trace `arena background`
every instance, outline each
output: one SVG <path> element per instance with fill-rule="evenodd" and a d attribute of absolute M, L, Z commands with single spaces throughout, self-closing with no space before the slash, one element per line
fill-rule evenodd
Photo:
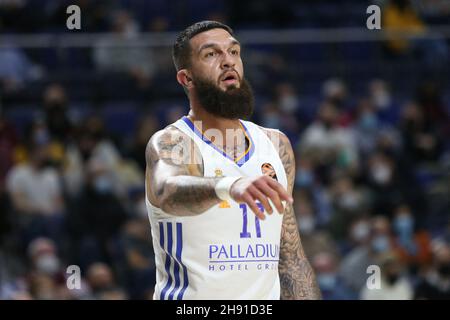
<path fill-rule="evenodd" d="M 183 91 L 176 81 L 170 51 L 176 33 L 192 23 L 201 20 L 216 20 L 230 24 L 242 44 L 245 72 L 256 94 L 256 111 L 252 120 L 263 126 L 278 128 L 288 135 L 296 152 L 297 171 L 295 190 L 295 207 L 304 248 L 314 268 L 325 299 L 450 299 L 450 95 L 449 78 L 450 0 L 389 1 L 324 1 L 250 0 L 246 1 L 128 0 L 98 1 L 2 0 L 0 8 L 0 299 L 152 299 L 155 270 L 149 225 L 144 200 L 145 145 L 152 134 L 187 113 L 189 106 Z M 81 290 L 69 290 L 66 285 L 68 265 L 79 265 L 82 275 Z M 381 30 L 368 30 L 366 8 L 373 3 L 381 7 Z M 81 30 L 68 30 L 66 9 L 71 3 L 81 7 Z M 382 286 L 380 290 L 369 290 L 366 284 L 369 265 L 380 265 Z"/>

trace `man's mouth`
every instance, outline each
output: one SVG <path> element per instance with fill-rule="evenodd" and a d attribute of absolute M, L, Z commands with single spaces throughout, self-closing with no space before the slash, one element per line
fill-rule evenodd
<path fill-rule="evenodd" d="M 223 76 L 221 81 L 223 82 L 227 85 L 237 84 L 239 81 L 237 74 L 234 72 L 228 72 Z"/>

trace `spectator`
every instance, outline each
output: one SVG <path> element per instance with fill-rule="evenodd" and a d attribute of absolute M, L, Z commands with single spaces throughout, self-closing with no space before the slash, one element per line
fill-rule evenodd
<path fill-rule="evenodd" d="M 317 222 L 318 222 L 309 197 L 303 192 L 299 190 L 295 190 L 294 193 L 295 211 L 297 218 L 297 223 L 302 239 L 302 244 L 305 252 L 308 257 L 312 257 L 321 252 L 328 252 L 336 255 L 338 254 L 338 250 L 331 236 L 325 231 L 320 229 Z"/>
<path fill-rule="evenodd" d="M 405 152 L 405 156 L 409 158 L 411 162 L 420 164 L 421 163 L 433 161 L 437 161 L 441 152 L 441 145 L 439 138 L 434 129 L 434 123 L 427 125 L 423 110 L 415 103 L 409 103 L 403 108 L 401 124 L 401 128 Z"/>
<path fill-rule="evenodd" d="M 38 238 L 33 240 L 28 247 L 28 255 L 31 267 L 29 275 L 30 290 L 34 298 L 39 300 L 44 299 L 61 299 L 65 286 L 65 281 L 63 267 L 58 254 L 58 249 L 53 241 L 47 238 Z"/>
<path fill-rule="evenodd" d="M 396 238 L 395 245 L 396 252 L 401 262 L 411 267 L 412 271 L 420 267 L 426 267 L 431 261 L 431 246 L 429 234 L 422 230 L 416 230 L 414 224 L 414 218 L 408 206 L 404 204 L 397 207 L 394 217 L 393 227 Z"/>
<path fill-rule="evenodd" d="M 377 264 L 376 259 L 380 255 L 391 251 L 392 245 L 392 234 L 390 228 L 389 220 L 387 218 L 380 216 L 373 217 L 371 224 L 371 234 L 369 242 L 362 242 L 351 250 L 342 260 L 339 273 L 341 278 L 348 287 L 355 292 L 360 292 L 365 285 L 367 280 L 367 268 L 371 265 Z"/>
<path fill-rule="evenodd" d="M 369 156 L 367 161 L 368 167 L 365 178 L 370 189 L 372 195 L 373 211 L 391 217 L 394 209 L 399 201 L 402 201 L 405 195 L 402 191 L 405 190 L 401 185 L 400 169 L 397 169 L 394 159 L 390 156 L 380 152 L 375 152 Z"/>
<path fill-rule="evenodd" d="M 33 79 L 37 79 L 42 76 L 42 72 L 41 68 L 33 64 L 21 49 L 12 47 L 7 48 L 3 48 L 0 51 L 0 89 L 7 94 L 14 94 L 22 90 L 27 83 Z"/>
<path fill-rule="evenodd" d="M 342 244 L 342 250 L 343 254 L 347 254 L 351 250 L 357 247 L 363 247 L 368 245 L 370 241 L 371 231 L 370 219 L 368 215 L 362 215 L 364 216 L 359 216 L 353 219 L 349 226 L 348 231 L 347 239 Z"/>
<path fill-rule="evenodd" d="M 13 165 L 14 159 L 14 154 L 15 148 L 19 142 L 19 138 L 16 129 L 13 124 L 8 121 L 0 109 L 0 155 L 1 153 L 0 162 L 0 194 L 3 193 L 5 186 L 5 180 L 8 172 Z"/>
<path fill-rule="evenodd" d="M 340 111 L 344 111 L 346 106 L 346 100 L 348 96 L 348 92 L 347 88 L 345 84 L 341 79 L 336 78 L 332 78 L 327 80 L 323 84 L 322 89 L 322 93 L 324 97 L 325 101 L 337 107 Z"/>
<path fill-rule="evenodd" d="M 65 205 L 62 193 L 62 189 L 58 172 L 54 169 L 48 166 L 48 144 L 32 144 L 30 152 L 30 160 L 28 163 L 14 166 L 10 172 L 7 179 L 7 189 L 12 201 L 13 208 L 16 213 L 15 219 L 21 227 L 23 240 L 25 245 L 34 238 L 38 236 L 47 236 L 57 241 L 61 240 Z"/>
<path fill-rule="evenodd" d="M 333 213 L 327 226 L 327 228 L 333 235 L 335 239 L 342 240 L 345 236 L 348 221 L 362 215 L 368 208 L 368 201 L 367 197 L 361 188 L 356 187 L 350 177 L 341 175 L 335 178 L 330 187 L 331 202 L 333 207 Z"/>
<path fill-rule="evenodd" d="M 128 221 L 124 227 L 120 239 L 121 244 L 120 249 L 121 265 L 125 282 L 126 282 L 127 291 L 132 299 L 143 299 L 150 290 L 152 290 L 156 282 L 156 269 L 154 261 L 155 257 L 154 258 L 152 243 L 148 240 L 152 238 L 146 223 L 148 218 L 146 216 Z"/>
<path fill-rule="evenodd" d="M 105 299 L 120 300 L 127 299 L 126 295 L 120 287 L 118 287 L 115 281 L 113 273 L 110 267 L 106 264 L 97 262 L 92 264 L 88 269 L 87 274 L 87 280 L 93 294 L 93 297 L 100 300 Z"/>
<path fill-rule="evenodd" d="M 31 265 L 31 269 L 33 272 L 40 273 L 48 275 L 56 280 L 61 276 L 62 270 L 62 264 L 58 255 L 58 249 L 55 243 L 50 239 L 41 237 L 36 239 L 32 241 L 28 247 L 28 255 Z"/>
<path fill-rule="evenodd" d="M 411 300 L 413 297 L 413 288 L 408 278 L 403 274 L 403 266 L 394 254 L 388 252 L 380 256 L 378 260 L 378 264 L 381 269 L 381 279 L 380 288 L 372 289 L 366 286 L 362 289 L 360 294 L 362 300 Z"/>
<path fill-rule="evenodd" d="M 119 11 L 114 14 L 112 26 L 113 37 L 106 37 L 98 43 L 93 53 L 93 58 L 98 69 L 107 73 L 112 73 L 127 74 L 136 81 L 138 87 L 144 88 L 148 88 L 154 73 L 155 67 L 152 62 L 152 53 L 146 48 L 134 45 L 134 47 L 124 46 L 124 42 L 134 38 L 138 35 L 138 26 L 128 11 Z"/>
<path fill-rule="evenodd" d="M 444 240 L 445 241 L 437 241 L 433 250 L 433 266 L 421 278 L 415 290 L 415 299 L 447 300 L 450 299 L 450 247 L 449 242 Z"/>
<path fill-rule="evenodd" d="M 404 55 L 411 52 L 418 51 L 424 57 L 424 61 L 429 65 L 441 64 L 448 59 L 448 48 L 444 40 L 439 38 L 428 39 L 423 37 L 427 29 L 425 22 L 417 14 L 411 4 L 411 0 L 390 0 L 384 11 L 383 19 L 386 30 L 407 33 L 411 35 L 417 36 L 417 38 L 410 39 L 392 37 L 386 44 L 390 52 L 396 55 Z"/>
<path fill-rule="evenodd" d="M 356 133 L 358 145 L 360 152 L 365 154 L 370 153 L 375 149 L 379 131 L 381 127 L 381 124 L 378 118 L 375 107 L 371 103 L 368 99 L 362 99 L 359 103 L 357 110 L 357 116 L 355 125 L 356 129 Z"/>
<path fill-rule="evenodd" d="M 55 139 L 64 144 L 71 133 L 72 125 L 67 114 L 67 106 L 68 100 L 65 89 L 59 84 L 52 84 L 47 87 L 44 92 L 43 98 L 44 116 L 47 127 L 52 138 Z"/>
<path fill-rule="evenodd" d="M 350 300 L 358 298 L 343 282 L 340 278 L 338 272 L 338 262 L 332 254 L 323 252 L 318 254 L 313 257 L 312 261 L 312 265 L 316 273 L 317 281 L 321 291 L 324 300 Z"/>
<path fill-rule="evenodd" d="M 80 260 L 80 265 L 84 267 L 95 261 L 103 261 L 111 264 L 112 254 L 110 247 L 112 239 L 117 236 L 121 226 L 127 218 L 127 213 L 119 198 L 114 194 L 113 183 L 109 174 L 102 166 L 96 165 L 92 165 L 88 167 L 88 179 L 84 190 L 81 194 L 70 207 L 70 214 L 68 223 L 71 235 L 75 240 L 73 244 L 74 259 Z"/>
<path fill-rule="evenodd" d="M 315 153 L 314 161 L 321 163 L 331 164 L 339 161 L 343 168 L 357 165 L 358 161 L 358 157 L 356 140 L 353 132 L 348 128 L 341 127 L 339 124 L 340 111 L 332 104 L 328 102 L 324 102 L 320 107 L 317 118 L 311 125 L 307 127 L 301 139 L 301 148 L 306 151 L 308 150 Z"/>

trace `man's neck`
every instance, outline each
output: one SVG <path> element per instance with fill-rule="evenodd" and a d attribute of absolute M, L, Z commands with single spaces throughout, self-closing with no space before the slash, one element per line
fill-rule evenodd
<path fill-rule="evenodd" d="M 193 121 L 201 123 L 202 131 L 204 132 L 209 129 L 213 129 L 220 130 L 224 137 L 226 133 L 226 129 L 235 129 L 233 130 L 241 129 L 239 119 L 231 119 L 223 118 L 213 115 L 202 109 L 195 110 L 191 109 L 188 115 L 188 118 Z"/>
<path fill-rule="evenodd" d="M 197 109 L 193 110 L 192 107 L 187 117 L 202 131 L 202 133 L 216 145 L 226 152 L 230 157 L 237 157 L 247 148 L 249 141 L 246 139 L 244 131 L 239 119 L 230 119 L 218 117 L 209 113 L 202 109 Z M 221 132 L 223 139 L 221 143 L 213 137 L 218 134 L 213 132 L 218 129 Z M 210 135 L 207 130 L 213 130 Z M 227 130 L 234 130 L 228 133 L 227 137 Z M 236 134 L 231 135 L 233 131 Z"/>

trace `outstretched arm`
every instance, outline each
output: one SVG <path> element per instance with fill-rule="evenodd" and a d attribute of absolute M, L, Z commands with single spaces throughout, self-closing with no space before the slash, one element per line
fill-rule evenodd
<path fill-rule="evenodd" d="M 199 215 L 221 201 L 216 194 L 215 187 L 222 178 L 208 177 L 203 177 L 203 165 L 200 152 L 190 138 L 175 127 L 169 127 L 156 133 L 149 141 L 146 152 L 147 169 L 146 173 L 147 197 L 152 204 L 173 215 L 184 216 Z M 282 200 L 290 202 L 290 197 L 281 184 L 266 176 L 242 177 L 231 186 L 230 193 L 232 199 L 239 203 L 247 203 L 252 211 L 262 219 L 266 218 L 255 203 L 260 201 L 268 213 L 273 213 L 268 200 L 272 200 L 279 212 L 283 212 Z"/>
<path fill-rule="evenodd" d="M 284 213 L 283 220 L 281 238 L 280 253 L 279 272 L 281 287 L 281 298 L 286 300 L 291 299 L 321 299 L 321 294 L 317 285 L 314 272 L 304 252 L 301 241 L 294 211 L 292 204 L 288 204 Z M 287 175 L 288 183 L 288 192 L 292 194 L 294 185 L 295 173 L 295 163 L 294 154 L 289 139 L 282 133 L 278 131 L 265 129 L 266 132 L 273 142 L 278 151 Z"/>
<path fill-rule="evenodd" d="M 192 215 L 199 214 L 216 204 L 220 202 L 215 193 L 214 188 L 219 178 L 208 178 L 202 177 L 203 173 L 203 166 L 201 156 L 195 145 L 190 138 L 175 127 L 168 127 L 156 133 L 150 140 L 147 146 L 146 153 L 146 162 L 147 166 L 146 173 L 147 196 L 150 202 L 154 205 L 169 213 L 176 215 Z"/>

